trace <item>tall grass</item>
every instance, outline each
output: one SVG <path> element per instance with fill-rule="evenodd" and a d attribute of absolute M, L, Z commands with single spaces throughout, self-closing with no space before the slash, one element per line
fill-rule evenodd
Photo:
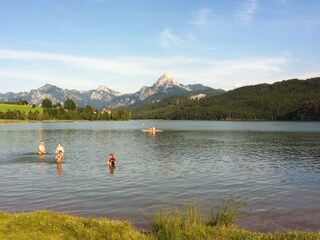
<path fill-rule="evenodd" d="M 198 204 L 194 203 L 187 203 L 182 208 L 172 207 L 167 207 L 160 210 L 153 219 L 153 231 L 149 233 L 137 232 L 129 222 L 103 219 L 86 218 L 76 217 L 65 214 L 54 213 L 45 211 L 37 211 L 30 213 L 21 213 L 13 214 L 5 213 L 0 211 L 0 239 L 20 240 L 55 239 L 85 239 L 92 240 L 96 239 L 101 240 L 105 239 L 116 240 L 190 240 L 240 240 L 238 239 L 248 240 L 320 240 L 320 232 L 298 232 L 276 233 L 255 233 L 241 229 L 233 225 L 225 226 L 225 224 L 212 226 L 207 221 Z M 228 207 L 228 204 L 221 204 Z"/>
<path fill-rule="evenodd" d="M 202 228 L 204 219 L 200 209 L 199 204 L 195 203 L 186 203 L 182 208 L 174 207 L 170 206 L 164 207 L 157 211 L 151 221 L 152 231 L 155 235 L 157 239 L 165 239 L 169 240 L 178 239 L 183 239 L 183 237 L 188 236 L 188 238 L 197 235 L 202 239 L 201 237 L 206 230 Z"/>
<path fill-rule="evenodd" d="M 223 226 L 228 227 L 233 225 L 241 209 L 245 205 L 244 201 L 237 199 L 233 196 L 230 196 L 229 198 L 219 203 L 217 209 L 211 209 L 209 216 L 203 212 L 198 203 L 185 203 L 183 207 L 179 208 L 174 206 L 170 206 L 164 207 L 157 211 L 151 221 L 152 231 L 155 233 L 156 239 L 195 239 L 207 239 L 208 232 L 212 231 L 212 226 Z"/>
<path fill-rule="evenodd" d="M 246 205 L 244 201 L 239 198 L 237 198 L 233 195 L 232 195 L 227 199 L 222 200 L 218 205 L 218 208 L 216 209 L 213 208 L 209 217 L 208 224 L 211 226 L 228 226 L 233 225 L 240 212 L 241 209 Z"/>

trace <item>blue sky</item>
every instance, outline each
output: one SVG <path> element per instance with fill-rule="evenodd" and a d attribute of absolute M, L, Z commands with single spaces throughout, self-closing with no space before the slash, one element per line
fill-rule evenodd
<path fill-rule="evenodd" d="M 145 85 L 150 87 L 163 73 L 168 73 L 181 83 L 186 84 L 200 83 L 215 88 L 229 90 L 240 86 L 267 83 L 293 78 L 306 78 L 320 76 L 320 0 L 196 0 L 59 0 L 0 0 L 0 92 L 31 90 L 49 83 L 64 88 L 83 90 L 93 89 L 101 85 L 123 93 L 133 93 Z"/>

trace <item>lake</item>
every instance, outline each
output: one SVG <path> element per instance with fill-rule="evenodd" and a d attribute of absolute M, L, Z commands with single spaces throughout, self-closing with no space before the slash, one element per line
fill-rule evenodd
<path fill-rule="evenodd" d="M 198 202 L 206 209 L 213 207 L 219 202 L 232 194 L 245 200 L 247 204 L 238 220 L 239 226 L 258 231 L 308 230 L 320 230 L 320 122 L 234 122 L 212 121 L 130 121 L 126 122 L 88 122 L 0 124 L 0 144 L 2 152 L 0 156 L 0 211 L 21 212 L 43 209 L 83 216 L 129 219 L 138 229 L 148 229 L 148 217 L 157 209 L 165 205 L 181 205 L 187 201 Z M 58 143 L 62 143 L 66 151 L 62 165 L 56 166 L 54 152 Z M 43 158 L 39 158 L 36 153 L 40 139 L 45 141 L 48 154 Z M 108 169 L 107 160 L 110 152 L 115 153 L 118 163 L 116 169 Z M 156 126 L 164 131 L 153 136 L 140 130 L 151 126 Z"/>

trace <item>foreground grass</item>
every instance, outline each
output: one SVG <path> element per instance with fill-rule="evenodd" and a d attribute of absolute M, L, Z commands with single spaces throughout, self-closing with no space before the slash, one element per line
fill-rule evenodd
<path fill-rule="evenodd" d="M 129 222 L 102 219 L 84 218 L 71 216 L 66 214 L 62 214 L 45 211 L 37 211 L 30 213 L 21 213 L 15 214 L 0 212 L 0 239 L 20 239 L 24 240 L 43 239 L 113 239 L 130 240 L 134 239 L 149 240 L 169 240 L 188 239 L 201 240 L 205 239 L 230 240 L 235 240 L 239 239 L 248 240 L 320 240 L 320 233 L 304 232 L 272 233 L 255 233 L 241 229 L 233 225 L 226 226 L 224 225 L 217 225 L 213 226 L 205 222 L 202 218 L 197 208 L 189 208 L 186 213 L 176 209 L 170 212 L 158 212 L 152 221 L 152 233 L 143 233 L 135 230 Z"/>
<path fill-rule="evenodd" d="M 188 203 L 180 208 L 170 206 L 159 210 L 151 220 L 153 237 L 154 239 L 161 240 L 189 239 L 200 240 L 204 239 L 231 240 L 243 239 L 244 240 L 256 239 L 263 240 L 293 240 L 320 239 L 320 233 L 306 232 L 269 233 L 255 233 L 242 229 L 241 229 L 234 225 L 236 218 L 240 212 L 240 210 L 246 203 L 232 196 L 219 203 L 217 208 L 207 213 L 203 213 L 200 207 L 197 203 Z"/>
<path fill-rule="evenodd" d="M 35 211 L 37 212 L 27 213 L 12 214 L 0 212 L 0 239 L 20 239 L 24 240 L 39 239 L 120 239 L 143 239 L 148 239 L 147 236 L 134 229 L 130 223 L 122 221 L 117 221 L 101 219 L 94 219 L 75 217 L 69 215 L 43 211 Z"/>
<path fill-rule="evenodd" d="M 0 103 L 0 111 L 3 112 L 7 112 L 9 110 L 13 111 L 15 110 L 19 110 L 20 112 L 24 112 L 28 115 L 29 111 L 35 112 L 33 111 L 39 111 L 41 113 L 43 112 L 43 108 L 38 106 L 37 105 L 34 109 L 32 106 L 28 106 L 13 104 L 8 104 Z"/>

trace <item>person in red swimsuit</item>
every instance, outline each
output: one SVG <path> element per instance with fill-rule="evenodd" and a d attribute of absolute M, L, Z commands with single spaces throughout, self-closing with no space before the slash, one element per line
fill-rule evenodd
<path fill-rule="evenodd" d="M 117 162 L 115 156 L 114 158 L 114 154 L 112 153 L 110 153 L 108 163 L 108 165 L 115 166 L 116 162 Z"/>

